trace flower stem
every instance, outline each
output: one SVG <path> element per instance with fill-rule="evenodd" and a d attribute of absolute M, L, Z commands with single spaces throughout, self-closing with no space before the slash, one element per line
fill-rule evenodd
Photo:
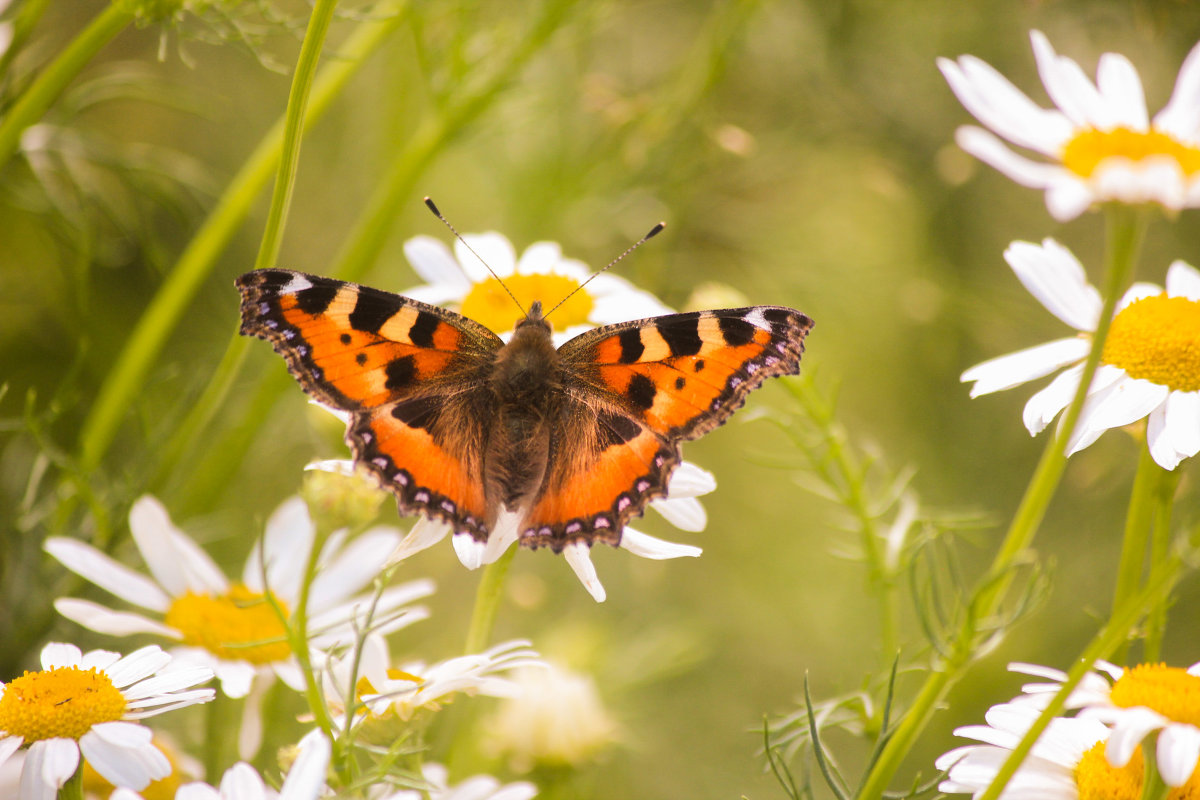
<path fill-rule="evenodd" d="M 1157 765 L 1157 734 L 1144 738 L 1141 744 L 1143 766 L 1142 787 L 1140 795 L 1141 800 L 1165 800 L 1168 794 L 1169 789 L 1163 780 Z"/>
<path fill-rule="evenodd" d="M 1154 488 L 1156 481 L 1155 470 L 1159 469 L 1151 456 L 1148 448 L 1142 448 L 1126 516 L 1125 528 L 1112 607 L 1117 609 L 1133 594 L 1139 584 L 1144 566 L 1147 545 L 1153 524 L 1154 510 Z M 1115 663 L 1125 663 L 1129 646 L 1127 641 L 1114 655 Z"/>
<path fill-rule="evenodd" d="M 969 608 L 951 649 L 940 668 L 931 671 L 913 703 L 872 766 L 858 794 L 859 798 L 876 798 L 882 795 L 910 749 L 941 702 L 945 692 L 960 677 L 973 658 L 981 622 L 993 619 L 1011 585 L 1013 571 L 1030 545 L 1065 470 L 1067 458 L 1066 449 L 1073 433 L 1101 358 L 1104 344 L 1118 300 L 1131 279 L 1144 228 L 1143 212 L 1113 203 L 1108 207 L 1105 275 L 1102 290 L 1103 303 L 1078 389 L 1060 424 L 1057 434 L 1047 445 L 1005 537 L 985 578 L 972 596 Z"/>
<path fill-rule="evenodd" d="M 83 800 L 83 764 L 80 763 L 74 774 L 68 779 L 58 791 L 57 796 L 58 800 Z"/>
<path fill-rule="evenodd" d="M 133 17 L 123 3 L 109 3 L 41 73 L 5 114 L 0 122 L 0 168 L 7 164 L 18 148 L 21 135 L 27 128 L 39 120 L 72 80 L 98 52 L 132 21 Z"/>
<path fill-rule="evenodd" d="M 478 587 L 473 611 L 466 638 L 465 653 L 472 654 L 485 650 L 491 637 L 499 605 L 503 595 L 503 590 L 512 561 L 519 546 L 514 544 L 493 563 L 485 567 Z"/>
<path fill-rule="evenodd" d="M 1154 464 L 1153 499 L 1154 515 L 1151 542 L 1151 562 L 1152 568 L 1165 561 L 1168 555 L 1170 539 L 1170 525 L 1175 492 L 1180 478 L 1179 470 L 1167 470 Z M 1169 606 L 1169 597 L 1151 610 L 1145 625 L 1146 632 L 1143 647 L 1143 662 L 1154 663 L 1161 659 L 1161 648 L 1166 625 L 1167 610 Z"/>

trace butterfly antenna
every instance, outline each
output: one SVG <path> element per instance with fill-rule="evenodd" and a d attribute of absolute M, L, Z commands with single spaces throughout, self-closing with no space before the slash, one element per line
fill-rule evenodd
<path fill-rule="evenodd" d="M 611 268 L 651 238 L 655 236 L 665 228 L 665 222 L 658 222 L 649 232 L 619 255 L 603 268 L 595 272 L 548 311 L 543 314 L 543 318 L 547 317 L 555 310 L 566 302 L 576 293 L 582 290 L 591 281 Z"/>
<path fill-rule="evenodd" d="M 430 197 L 426 196 L 424 202 L 429 209 L 484 266 L 497 281 L 517 306 L 521 313 L 528 316 L 528 312 L 521 304 L 513 293 L 489 265 L 470 245 L 441 213 Z"/>

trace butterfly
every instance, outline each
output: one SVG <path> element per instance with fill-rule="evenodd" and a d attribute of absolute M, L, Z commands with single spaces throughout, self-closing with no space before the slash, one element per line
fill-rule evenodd
<path fill-rule="evenodd" d="M 575 543 L 620 545 L 623 526 L 653 499 L 666 496 L 668 479 L 680 460 L 680 445 L 721 425 L 769 377 L 797 373 L 812 319 L 790 307 L 762 306 L 674 314 L 598 327 L 555 347 L 539 301 L 517 322 L 509 343 L 483 325 L 450 310 L 373 288 L 284 269 L 261 269 L 244 274 L 235 281 L 241 295 L 241 334 L 268 340 L 310 397 L 349 416 L 346 437 L 356 459 L 396 496 L 401 514 L 423 514 L 480 543 L 548 547 L 556 553 Z"/>

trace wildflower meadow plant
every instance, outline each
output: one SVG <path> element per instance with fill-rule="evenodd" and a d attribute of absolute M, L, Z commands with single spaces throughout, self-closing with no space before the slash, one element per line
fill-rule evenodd
<path fill-rule="evenodd" d="M 18 800 L 528 800 L 533 797 L 933 797 L 1180 800 L 1200 795 L 1200 669 L 1188 599 L 1200 555 L 1193 466 L 1200 449 L 1200 272 L 1193 218 L 1200 207 L 1200 50 L 1183 9 L 1161 9 L 1176 25 L 1119 27 L 1064 7 L 1041 31 L 1002 41 L 1032 7 L 985 21 L 989 58 L 933 52 L 977 22 L 851 0 L 836 14 L 742 0 L 658 8 L 648 21 L 620 4 L 541 0 L 518 4 L 307 3 L 279 9 L 270 3 L 121 0 L 64 11 L 45 0 L 0 0 L 0 347 L 0 464 L 0 797 Z M 500 419 L 499 348 L 544 323 L 541 419 Z M 421 235 L 423 190 L 451 196 L 463 215 L 508 233 Z M 717 427 L 767 375 L 795 369 L 811 323 L 793 304 L 823 320 L 799 378 L 785 377 L 683 461 L 676 445 Z M 496 437 L 523 445 L 540 422 L 583 419 L 539 455 L 470 468 Z M 984 245 L 995 286 L 1012 285 L 1004 260 L 1029 294 L 976 304 L 952 294 L 976 280 L 966 262 Z M 946 500 L 978 480 L 1006 498 L 1029 448 L 1043 448 L 1014 510 Z M 317 403 L 340 418 L 356 464 L 322 412 L 307 416 L 282 362 L 236 331 L 238 274 L 244 331 L 270 340 Z M 1024 188 L 979 206 L 972 156 Z M 494 536 L 436 487 L 493 500 Z M 941 463 L 894 466 L 890 425 Z M 554 529 L 525 530 L 513 504 L 555 502 Z M 611 455 L 551 489 L 542 472 L 591 452 Z M 993 66 L 1018 52 L 1045 101 Z M 528 499 L 494 495 L 515 474 L 542 481 Z M 569 342 L 591 335 L 595 356 L 568 374 Z M 662 217 L 676 239 L 644 246 L 631 240 Z M 436 424 L 447 408 L 486 421 L 471 432 Z M 742 308 L 687 307 L 698 285 Z M 704 536 L 701 547 L 657 538 L 661 523 Z M 857 420 L 844 417 L 827 386 L 843 376 Z M 1068 329 L 1022 340 L 1047 310 Z M 1046 534 L 1043 526 L 1070 535 L 1069 570 Z M 997 410 L 1016 388 L 1030 392 L 1021 415 Z M 1071 612 L 1053 620 L 1040 609 L 1068 594 Z M 562 553 L 518 554 L 520 538 Z M 923 397 L 901 394 L 943 368 Z M 625 526 L 629 505 L 657 512 Z"/>

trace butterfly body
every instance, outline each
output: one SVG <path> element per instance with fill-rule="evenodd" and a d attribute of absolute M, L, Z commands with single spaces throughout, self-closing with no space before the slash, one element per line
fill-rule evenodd
<path fill-rule="evenodd" d="M 665 496 L 670 475 L 680 459 L 679 445 L 717 427 L 768 377 L 796 373 L 811 320 L 793 309 L 771 306 L 684 313 L 615 324 L 591 330 L 556 348 L 538 303 L 517 324 L 508 344 L 482 325 L 451 311 L 376 289 L 286 270 L 270 269 L 247 273 L 236 280 L 242 295 L 242 333 L 270 340 L 306 391 L 323 404 L 350 415 L 346 437 L 356 458 L 396 495 L 401 511 L 441 520 L 478 542 L 506 546 L 515 538 L 528 547 L 546 546 L 558 552 L 571 542 L 619 544 L 623 526 L 653 499 Z"/>

